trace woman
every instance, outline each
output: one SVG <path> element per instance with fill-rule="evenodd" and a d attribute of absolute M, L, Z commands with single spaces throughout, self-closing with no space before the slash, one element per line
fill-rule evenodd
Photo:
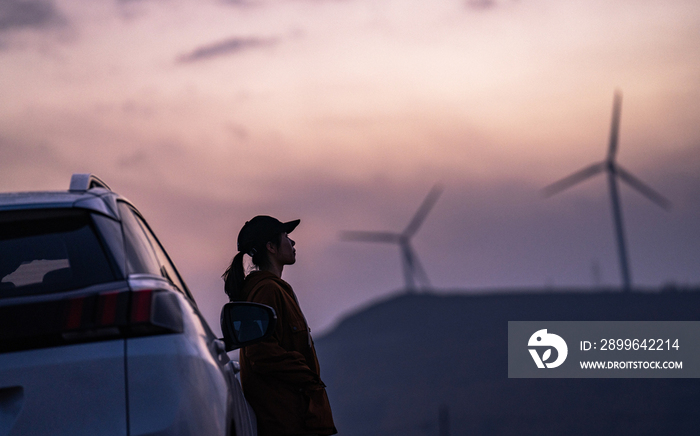
<path fill-rule="evenodd" d="M 274 333 L 266 341 L 243 348 L 240 353 L 241 378 L 244 394 L 257 415 L 259 436 L 304 435 L 331 435 L 337 433 L 323 382 L 320 377 L 319 365 L 308 326 L 291 286 L 281 278 L 284 266 L 294 264 L 296 260 L 295 242 L 287 236 L 299 225 L 300 219 L 284 223 L 270 216 L 257 216 L 245 223 L 238 236 L 238 252 L 223 277 L 225 281 L 225 290 L 231 301 L 248 301 L 264 304 L 273 308 L 278 316 Z M 244 254 L 250 255 L 257 269 L 246 276 L 243 266 Z"/>

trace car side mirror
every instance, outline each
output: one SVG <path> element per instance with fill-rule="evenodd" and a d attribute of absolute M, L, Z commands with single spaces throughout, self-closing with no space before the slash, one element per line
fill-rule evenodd
<path fill-rule="evenodd" d="M 223 334 L 226 351 L 230 351 L 259 342 L 271 335 L 276 325 L 277 319 L 275 311 L 271 307 L 257 303 L 247 302 L 230 302 L 223 306 L 221 314 L 221 327 Z"/>

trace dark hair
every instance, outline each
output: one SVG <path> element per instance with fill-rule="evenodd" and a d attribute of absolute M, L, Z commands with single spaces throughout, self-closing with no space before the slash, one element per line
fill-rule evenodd
<path fill-rule="evenodd" d="M 256 243 L 253 249 L 249 253 L 239 252 L 235 255 L 231 263 L 222 276 L 225 283 L 224 288 L 225 292 L 229 297 L 229 301 L 246 301 L 248 295 L 243 295 L 243 287 L 245 276 L 245 272 L 243 266 L 243 254 L 252 254 L 252 262 L 259 270 L 268 267 L 270 263 L 267 253 L 267 243 L 269 242 L 278 247 L 280 245 L 282 233 L 278 233 L 266 241 Z"/>

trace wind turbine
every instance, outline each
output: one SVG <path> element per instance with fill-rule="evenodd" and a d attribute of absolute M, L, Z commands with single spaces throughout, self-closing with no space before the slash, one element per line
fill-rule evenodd
<path fill-rule="evenodd" d="M 615 228 L 622 282 L 624 291 L 631 291 L 631 279 L 628 262 L 621 206 L 618 191 L 618 178 L 650 200 L 664 209 L 669 210 L 671 206 L 670 201 L 644 183 L 622 167 L 615 161 L 618 148 L 619 127 L 622 96 L 620 91 L 616 90 L 614 96 L 612 120 L 609 142 L 608 154 L 605 160 L 586 167 L 544 188 L 542 193 L 547 197 L 554 195 L 602 172 L 607 173 L 613 218 Z"/>
<path fill-rule="evenodd" d="M 416 289 L 415 283 L 419 281 L 423 288 L 429 288 L 430 284 L 426 273 L 421 265 L 410 244 L 410 240 L 416 233 L 424 221 L 444 189 L 439 185 L 435 185 L 428 194 L 407 226 L 401 233 L 387 232 L 361 231 L 346 231 L 341 233 L 341 239 L 348 241 L 373 242 L 398 244 L 401 251 L 402 263 L 406 289 L 409 292 L 414 292 Z"/>

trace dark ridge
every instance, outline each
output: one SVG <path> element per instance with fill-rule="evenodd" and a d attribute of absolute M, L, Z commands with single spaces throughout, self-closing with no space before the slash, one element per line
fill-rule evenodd
<path fill-rule="evenodd" d="M 700 426 L 700 382 L 696 379 L 507 379 L 507 321 L 624 321 L 628 320 L 671 321 L 700 321 L 700 288 L 683 292 L 549 292 L 469 295 L 403 294 L 377 303 L 347 317 L 333 331 L 315 341 L 338 428 L 341 435 L 438 435 L 438 417 L 441 404 L 449 407 L 451 435 L 596 434 L 696 434 Z"/>

